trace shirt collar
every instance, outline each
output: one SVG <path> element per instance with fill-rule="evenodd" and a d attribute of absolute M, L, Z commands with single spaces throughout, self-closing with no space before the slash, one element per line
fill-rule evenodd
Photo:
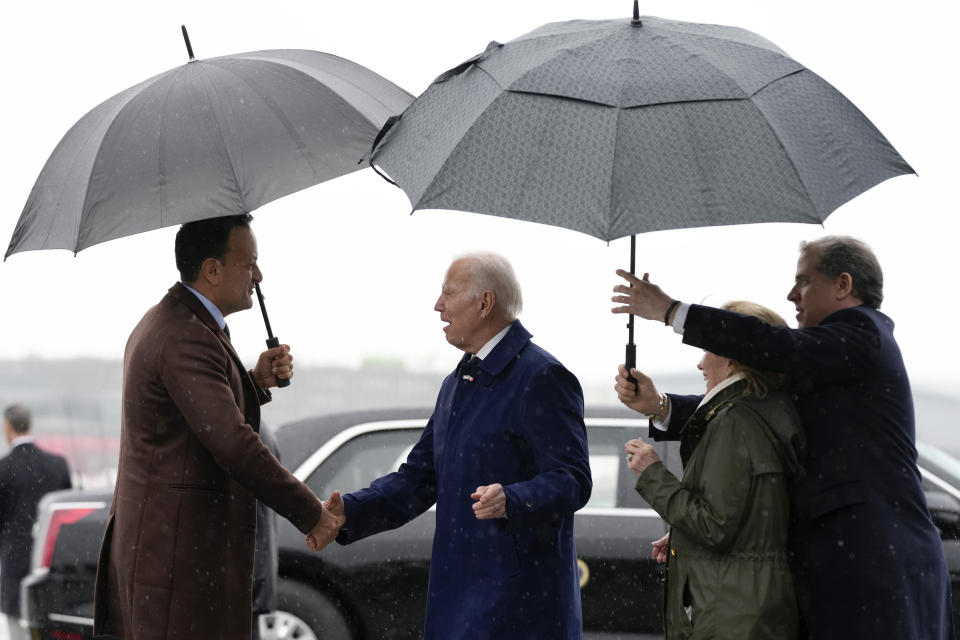
<path fill-rule="evenodd" d="M 475 355 L 482 360 L 488 356 L 496 346 L 505 336 L 513 324 L 512 322 L 511 322 L 487 342 Z"/>
<path fill-rule="evenodd" d="M 23 435 L 14 438 L 10 443 L 10 447 L 11 449 L 19 445 L 33 443 L 34 441 L 34 437 L 29 435 Z"/>
<path fill-rule="evenodd" d="M 722 390 L 727 387 L 744 378 L 743 372 L 736 372 L 716 385 L 711 391 L 704 395 L 704 396 L 697 408 L 698 409 L 706 404 Z"/>
<path fill-rule="evenodd" d="M 184 287 L 194 294 L 201 302 L 211 315 L 221 330 L 223 329 L 226 323 L 222 312 L 209 299 L 193 288 L 185 283 L 182 283 Z"/>

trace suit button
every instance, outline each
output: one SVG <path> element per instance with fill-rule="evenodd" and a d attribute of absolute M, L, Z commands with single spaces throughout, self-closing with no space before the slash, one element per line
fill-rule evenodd
<path fill-rule="evenodd" d="M 533 508 L 533 504 L 531 500 L 530 499 L 526 499 L 524 502 L 524 504 L 528 509 L 532 509 Z"/>

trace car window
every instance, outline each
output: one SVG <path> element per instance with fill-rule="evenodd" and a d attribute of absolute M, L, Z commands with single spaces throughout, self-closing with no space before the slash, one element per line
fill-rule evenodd
<path fill-rule="evenodd" d="M 400 457 L 419 439 L 422 429 L 396 429 L 372 432 L 355 437 L 340 447 L 310 475 L 306 482 L 313 492 L 322 497 L 327 497 L 334 489 L 346 493 L 367 487 L 372 481 L 383 475 L 396 470 L 405 457 Z"/>
<path fill-rule="evenodd" d="M 306 483 L 318 496 L 326 497 L 335 489 L 346 493 L 367 487 L 374 480 L 383 475 L 395 471 L 405 459 L 423 431 L 413 428 L 370 432 L 353 438 L 340 447 L 309 476 Z M 613 508 L 618 506 L 640 508 L 649 507 L 632 488 L 633 475 L 626 466 L 622 446 L 631 437 L 629 431 L 621 428 L 593 427 L 587 429 L 593 487 L 587 507 L 598 508 Z M 625 496 L 626 504 L 618 504 L 618 496 Z"/>

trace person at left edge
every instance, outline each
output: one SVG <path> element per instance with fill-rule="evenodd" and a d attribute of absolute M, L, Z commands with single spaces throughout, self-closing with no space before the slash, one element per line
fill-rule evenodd
<path fill-rule="evenodd" d="M 465 352 L 459 366 L 442 383 L 433 414 L 417 443 L 399 470 L 375 480 L 369 487 L 328 501 L 331 510 L 345 509 L 345 524 L 336 541 L 343 545 L 404 524 L 436 504 L 436 524 L 430 570 L 424 632 L 425 640 L 509 639 L 550 640 L 582 638 L 582 618 L 572 514 L 588 501 L 592 487 L 581 389 L 578 380 L 551 355 L 531 341 L 531 335 L 516 318 L 521 308 L 521 290 L 508 260 L 496 254 L 483 253 L 464 256 L 450 264 L 436 305 L 448 343 Z"/>
<path fill-rule="evenodd" d="M 37 506 L 42 496 L 51 491 L 71 488 L 71 480 L 67 462 L 63 457 L 44 451 L 35 445 L 30 434 L 31 418 L 29 409 L 23 405 L 16 404 L 6 407 L 3 414 L 4 434 L 11 448 L 10 453 L 0 461 L 0 611 L 6 619 L 9 640 L 26 640 L 28 633 L 19 625 L 20 609 L 20 580 L 29 573 L 32 530 L 36 517 Z"/>
<path fill-rule="evenodd" d="M 247 371 L 230 343 L 224 317 L 252 306 L 253 285 L 262 279 L 249 214 L 186 223 L 179 229 L 174 248 L 181 279 L 158 304 L 148 311 L 129 337 L 124 355 L 121 445 L 116 486 L 100 554 L 95 591 L 94 632 L 135 640 L 248 640 L 251 636 L 252 581 L 257 500 L 263 502 L 321 545 L 331 541 L 340 523 L 309 489 L 283 468 L 259 437 L 260 405 L 270 399 L 268 388 L 293 375 L 292 358 L 286 344 L 261 353 L 254 369 Z"/>

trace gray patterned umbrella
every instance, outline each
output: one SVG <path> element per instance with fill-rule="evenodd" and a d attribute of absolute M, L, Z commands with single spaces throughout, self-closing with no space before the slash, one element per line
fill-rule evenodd
<path fill-rule="evenodd" d="M 880 182 L 913 171 L 871 122 L 837 90 L 760 36 L 738 28 L 639 17 L 635 0 L 633 20 L 575 21 L 549 24 L 503 45 L 493 41 L 485 51 L 438 77 L 399 118 L 392 118 L 381 131 L 370 155 L 370 164 L 385 171 L 408 195 L 414 209 L 453 209 L 531 221 L 578 230 L 607 241 L 647 231 L 760 222 L 820 223 L 837 207 Z M 634 364 L 633 319 L 630 315 L 626 364 Z M 632 237 L 630 271 L 634 271 L 635 242 Z"/>
<path fill-rule="evenodd" d="M 440 76 L 394 123 L 388 123 L 370 158 L 405 191 L 415 209 L 452 209 L 533 221 L 573 229 L 607 240 L 652 230 L 763 222 L 821 223 L 836 207 L 882 181 L 913 170 L 862 113 L 838 91 L 764 38 L 739 28 L 687 23 L 648 17 L 641 19 L 551 23 L 503 45 L 494 42 L 482 53 Z"/>

